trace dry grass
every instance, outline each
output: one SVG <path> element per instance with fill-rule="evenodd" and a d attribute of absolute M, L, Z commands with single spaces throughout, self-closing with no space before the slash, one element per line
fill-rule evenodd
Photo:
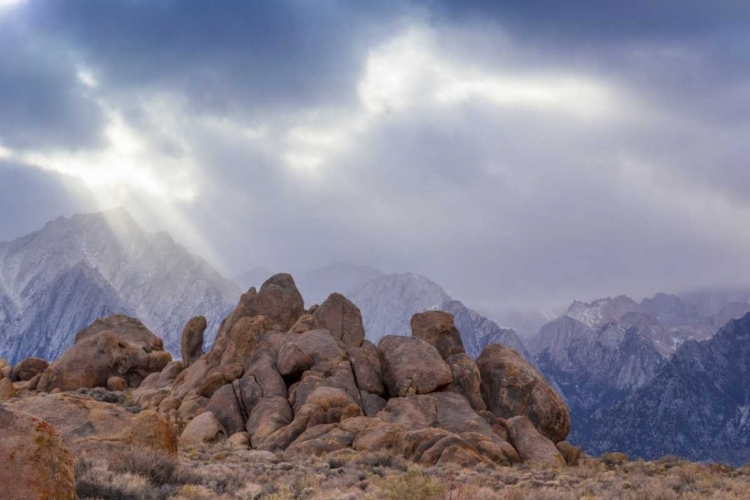
<path fill-rule="evenodd" d="M 701 465 L 670 457 L 654 462 L 627 462 L 615 457 L 582 460 L 579 466 L 562 469 L 548 469 L 525 466 L 505 467 L 482 465 L 473 469 L 421 468 L 386 454 L 362 454 L 350 450 L 323 457 L 296 456 L 249 451 L 221 452 L 205 448 L 172 458 L 141 450 L 126 454 L 109 463 L 78 460 L 76 467 L 77 490 L 81 499 L 149 500 L 154 499 L 206 500 L 210 499 L 269 500 L 319 500 L 335 498 L 353 500 L 387 499 L 402 500 L 572 500 L 602 499 L 607 500 L 750 499 L 750 468 L 733 468 L 721 465 Z"/>

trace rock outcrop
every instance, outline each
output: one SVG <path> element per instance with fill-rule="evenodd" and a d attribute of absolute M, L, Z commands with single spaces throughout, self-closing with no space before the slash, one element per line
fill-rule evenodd
<path fill-rule="evenodd" d="M 456 354 L 464 354 L 465 351 L 460 332 L 455 326 L 454 319 L 452 314 L 439 311 L 429 311 L 422 313 L 418 313 L 413 316 L 411 320 L 412 337 L 423 340 L 436 348 L 439 353 L 444 359 Z"/>
<path fill-rule="evenodd" d="M 77 456 L 84 453 L 91 457 L 111 458 L 125 450 L 135 448 L 147 448 L 173 454 L 177 451 L 177 438 L 165 420 L 153 411 L 143 411 L 134 415 L 121 406 L 98 401 L 87 397 L 62 393 L 19 399 L 6 405 L 12 410 L 25 412 L 45 421 L 52 426 L 70 451 Z"/>
<path fill-rule="evenodd" d="M 21 381 L 28 381 L 41 373 L 48 368 L 49 364 L 46 360 L 34 357 L 29 357 L 14 366 L 10 377 L 12 381 L 16 382 Z"/>
<path fill-rule="evenodd" d="M 74 477 L 74 459 L 54 429 L 46 422 L 29 414 L 0 405 L 0 428 L 3 434 L 0 443 L 0 497 L 16 500 L 77 500 Z"/>
<path fill-rule="evenodd" d="M 565 440 L 570 430 L 570 415 L 567 406 L 537 371 L 514 351 L 500 345 L 491 345 L 486 348 L 477 360 L 477 365 L 481 375 L 481 387 L 482 395 L 488 409 L 497 416 L 506 419 L 516 416 L 527 416 L 542 434 L 554 443 Z"/>
<path fill-rule="evenodd" d="M 50 365 L 42 374 L 38 384 L 38 391 L 49 392 L 55 389 L 66 391 L 82 388 L 105 387 L 110 377 L 119 377 L 125 380 L 129 387 L 138 387 L 149 374 L 161 371 L 171 360 L 170 354 L 163 351 L 147 352 L 141 348 L 127 342 L 110 331 L 103 331 L 84 337 Z"/>
<path fill-rule="evenodd" d="M 181 348 L 182 362 L 185 368 L 193 363 L 203 355 L 203 351 L 204 333 L 207 327 L 207 319 L 203 316 L 196 316 L 189 320 L 182 331 L 181 340 Z"/>
<path fill-rule="evenodd" d="M 148 353 L 152 351 L 164 351 L 163 341 L 146 327 L 140 320 L 121 314 L 116 314 L 95 320 L 92 325 L 78 332 L 73 343 L 77 344 L 92 337 L 101 332 L 106 331 L 112 332 L 122 340 L 140 348 Z"/>
<path fill-rule="evenodd" d="M 407 337 L 391 336 L 386 336 L 379 342 L 378 347 L 385 384 L 391 397 L 401 397 L 414 394 L 427 394 L 450 384 L 453 380 L 450 368 L 444 361 L 435 347 L 420 339 Z"/>
<path fill-rule="evenodd" d="M 360 309 L 340 293 L 333 293 L 314 311 L 313 315 L 319 328 L 327 329 L 335 338 L 342 341 L 345 346 L 350 347 L 359 347 L 365 339 L 365 332 Z"/>
<path fill-rule="evenodd" d="M 149 377 L 133 395 L 146 408 L 156 409 L 181 435 L 182 446 L 196 446 L 225 440 L 230 435 L 255 450 L 321 454 L 348 448 L 365 451 L 386 451 L 423 464 L 475 464 L 485 461 L 508 463 L 522 461 L 519 453 L 509 442 L 504 419 L 484 410 L 499 398 L 510 404 L 515 392 L 499 396 L 489 393 L 477 364 L 464 352 L 460 334 L 448 313 L 428 313 L 415 317 L 413 337 L 385 336 L 377 347 L 365 339 L 358 308 L 341 295 L 333 294 L 319 306 L 307 311 L 290 275 L 275 275 L 258 290 L 250 289 L 224 323 L 213 347 L 178 374 L 172 367 Z M 560 442 L 567 432 L 552 425 L 559 416 L 544 415 L 544 410 L 556 411 L 560 409 L 541 397 L 549 387 L 529 364 L 522 364 L 522 377 L 529 389 L 526 400 L 507 409 L 505 417 L 530 414 L 540 423 L 540 432 L 556 431 Z M 493 358 L 490 350 L 486 364 L 489 381 L 497 377 L 489 361 Z"/>

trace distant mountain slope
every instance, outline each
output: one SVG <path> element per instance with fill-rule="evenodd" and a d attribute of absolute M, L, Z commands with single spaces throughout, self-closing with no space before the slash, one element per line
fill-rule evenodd
<path fill-rule="evenodd" d="M 384 275 L 384 273 L 371 267 L 342 263 L 335 263 L 303 274 L 297 281 L 298 287 L 308 305 L 323 302 L 331 293 L 336 292 L 349 296 L 367 283 Z"/>
<path fill-rule="evenodd" d="M 732 320 L 711 339 L 702 342 L 692 341 L 686 342 L 649 383 L 634 392 L 622 402 L 598 412 L 586 425 L 588 432 L 580 441 L 587 449 L 596 453 L 611 450 L 623 451 L 629 455 L 649 459 L 673 453 L 694 460 L 726 461 L 738 465 L 750 462 L 750 314 L 738 320 Z"/>
<path fill-rule="evenodd" d="M 94 214 L 79 214 L 69 218 L 59 218 L 46 224 L 43 229 L 13 241 L 0 244 L 0 302 L 7 327 L 0 333 L 0 355 L 15 359 L 32 354 L 46 356 L 54 355 L 69 345 L 75 332 L 106 312 L 122 312 L 135 315 L 163 339 L 167 348 L 175 354 L 179 353 L 179 338 L 185 322 L 196 314 L 206 315 L 211 333 L 232 307 L 240 293 L 238 288 L 220 275 L 203 260 L 194 256 L 165 233 L 149 233 L 143 230 L 123 208 Z"/>
<path fill-rule="evenodd" d="M 533 360 L 513 330 L 503 329 L 475 311 L 469 309 L 461 302 L 453 299 L 437 284 L 425 277 L 412 273 L 383 275 L 368 282 L 348 297 L 361 309 L 367 338 L 376 344 L 384 336 L 389 334 L 402 335 L 410 335 L 411 331 L 410 321 L 413 314 L 427 310 L 442 310 L 453 314 L 467 351 L 475 359 L 488 344 L 500 343 L 516 350 L 528 360 Z"/>

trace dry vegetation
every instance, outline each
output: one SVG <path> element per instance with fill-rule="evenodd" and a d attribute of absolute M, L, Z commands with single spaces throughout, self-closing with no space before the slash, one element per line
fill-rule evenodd
<path fill-rule="evenodd" d="M 324 499 L 471 500 L 499 499 L 503 500 L 602 499 L 635 500 L 716 499 L 729 500 L 750 498 L 750 468 L 733 468 L 721 465 L 702 465 L 667 457 L 655 462 L 626 462 L 616 455 L 582 460 L 579 465 L 563 469 L 536 468 L 525 464 L 512 467 L 480 466 L 471 470 L 417 467 L 386 454 L 361 454 L 351 450 L 321 458 L 294 456 L 254 451 L 215 451 L 207 448 L 184 453 L 178 459 L 143 450 L 136 450 L 108 463 L 79 459 L 76 465 L 77 490 L 81 499 L 117 499 L 121 500 L 160 499 L 191 500 L 227 499 L 310 500 Z"/>

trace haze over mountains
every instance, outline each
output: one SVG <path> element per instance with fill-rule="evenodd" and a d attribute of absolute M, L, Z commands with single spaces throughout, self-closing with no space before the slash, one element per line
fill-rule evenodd
<path fill-rule="evenodd" d="M 419 311 L 440 310 L 452 313 L 468 354 L 476 358 L 487 345 L 499 343 L 514 349 L 536 366 L 568 403 L 573 417 L 571 439 L 592 452 L 620 449 L 650 458 L 666 452 L 733 461 L 745 459 L 744 442 L 720 449 L 652 439 L 649 421 L 668 426 L 665 415 L 686 410 L 686 401 L 701 407 L 704 414 L 720 411 L 715 424 L 727 443 L 736 443 L 747 422 L 745 393 L 731 388 L 734 379 L 743 387 L 747 376 L 744 366 L 742 339 L 747 323 L 730 323 L 719 337 L 713 335 L 728 322 L 750 312 L 750 290 L 703 291 L 674 295 L 661 293 L 638 302 L 624 296 L 572 303 L 565 314 L 543 324 L 535 334 L 529 334 L 529 326 L 548 316 L 543 313 L 516 314 L 516 319 L 526 326 L 524 341 L 513 329 L 505 328 L 450 296 L 441 286 L 426 277 L 410 272 L 388 274 L 371 267 L 337 263 L 297 276 L 298 286 L 310 305 L 322 302 L 332 292 L 341 292 L 360 308 L 368 340 L 376 343 L 386 334 L 409 335 L 411 317 Z M 211 344 L 217 326 L 232 308 L 242 290 L 262 284 L 273 272 L 260 266 L 234 279 L 238 287 L 164 233 L 146 233 L 124 209 L 58 218 L 36 232 L 0 246 L 0 356 L 14 362 L 30 356 L 54 359 L 73 343 L 74 334 L 99 317 L 120 313 L 136 316 L 165 339 L 165 348 L 177 355 L 181 330 L 188 319 L 200 313 L 209 319 L 206 343 Z M 611 425 L 642 434 L 651 445 L 626 446 L 627 434 L 616 434 L 604 439 Z M 694 420 L 680 423 L 684 439 L 707 440 Z M 696 377 L 718 381 L 702 383 L 702 392 L 695 392 L 688 382 Z"/>
<path fill-rule="evenodd" d="M 61 217 L 46 224 L 43 229 L 7 243 L 0 243 L 0 356 L 12 362 L 32 355 L 52 359 L 72 344 L 76 332 L 98 318 L 113 313 L 123 313 L 137 316 L 164 339 L 166 348 L 178 353 L 180 335 L 186 319 L 197 314 L 205 315 L 209 322 L 209 337 L 235 303 L 241 292 L 235 284 L 224 278 L 202 259 L 193 255 L 164 232 L 152 234 L 144 231 L 123 208 L 99 213 L 74 215 L 70 218 Z"/>

